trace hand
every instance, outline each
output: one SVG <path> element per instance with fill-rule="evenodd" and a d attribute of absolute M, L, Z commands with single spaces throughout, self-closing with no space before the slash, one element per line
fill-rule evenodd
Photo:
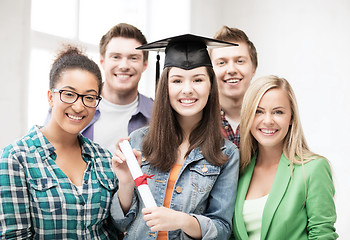
<path fill-rule="evenodd" d="M 172 231 L 180 229 L 189 236 L 194 239 L 201 239 L 202 237 L 201 229 L 198 220 L 194 217 L 186 213 L 178 211 L 163 207 L 155 207 L 151 208 L 145 208 L 141 210 L 144 215 L 144 220 L 146 221 L 146 225 L 149 226 L 151 231 Z"/>
<path fill-rule="evenodd" d="M 123 138 L 119 139 L 116 145 L 116 151 L 112 158 L 112 166 L 113 170 L 117 176 L 119 182 L 123 184 L 127 184 L 134 183 L 134 181 L 131 174 L 127 164 L 126 161 L 125 155 L 121 152 L 119 145 L 119 143 L 123 141 L 124 140 L 128 140 L 131 138 Z M 133 148 L 133 152 L 140 165 L 141 165 L 141 152 L 134 149 Z"/>
<path fill-rule="evenodd" d="M 143 219 L 146 221 L 146 225 L 149 226 L 151 231 L 173 231 L 181 228 L 181 225 L 184 221 L 180 218 L 183 217 L 188 214 L 170 209 L 162 206 L 162 207 L 145 208 L 141 210 L 144 215 Z"/>
<path fill-rule="evenodd" d="M 129 210 L 132 202 L 132 198 L 134 193 L 134 185 L 135 187 L 134 181 L 127 164 L 126 159 L 124 155 L 120 150 L 119 143 L 124 140 L 129 140 L 129 138 L 121 138 L 116 145 L 116 152 L 112 159 L 112 167 L 119 181 L 118 186 L 118 196 L 121 207 L 125 215 Z M 141 166 L 141 152 L 137 151 L 133 148 L 133 153 Z"/>

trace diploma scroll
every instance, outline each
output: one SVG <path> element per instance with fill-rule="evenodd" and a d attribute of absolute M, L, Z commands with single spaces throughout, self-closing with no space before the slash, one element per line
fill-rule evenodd
<path fill-rule="evenodd" d="M 135 156 L 129 143 L 127 140 L 123 140 L 123 141 L 119 143 L 120 148 L 126 158 L 126 162 L 140 194 L 143 202 L 144 202 L 146 208 L 151 207 L 155 207 L 157 206 L 152 194 L 147 183 L 147 178 L 150 178 L 150 176 L 143 174 Z"/>

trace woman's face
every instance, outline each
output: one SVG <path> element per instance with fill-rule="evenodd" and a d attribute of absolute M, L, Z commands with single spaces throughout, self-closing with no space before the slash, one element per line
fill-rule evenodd
<path fill-rule="evenodd" d="M 286 92 L 281 89 L 270 89 L 264 94 L 259 103 L 257 108 L 251 129 L 251 133 L 258 143 L 259 147 L 274 148 L 278 148 L 278 150 L 283 150 L 283 141 L 288 132 L 292 117 L 290 102 Z"/>
<path fill-rule="evenodd" d="M 50 121 L 57 128 L 66 132 L 73 134 L 78 134 L 83 128 L 87 126 L 92 119 L 97 108 L 93 108 L 85 106 L 82 101 L 82 98 L 80 97 L 73 103 L 66 103 L 61 101 L 59 92 L 53 92 L 50 89 L 48 95 L 49 99 L 49 103 L 52 108 L 52 116 Z M 85 70 L 77 69 L 73 69 L 71 70 L 67 70 L 61 74 L 60 78 L 56 84 L 55 89 L 62 90 L 66 90 L 83 95 L 87 95 L 98 96 L 98 82 L 97 77 L 93 74 Z M 69 91 L 67 96 L 71 96 L 70 95 Z"/>
<path fill-rule="evenodd" d="M 207 103 L 211 87 L 210 78 L 205 67 L 199 67 L 194 69 L 188 70 L 181 69 L 176 67 L 170 68 L 168 80 L 169 82 L 168 87 L 170 103 L 173 109 L 177 112 L 178 116 L 183 117 L 190 117 L 195 119 L 199 121 L 202 117 L 202 112 Z"/>

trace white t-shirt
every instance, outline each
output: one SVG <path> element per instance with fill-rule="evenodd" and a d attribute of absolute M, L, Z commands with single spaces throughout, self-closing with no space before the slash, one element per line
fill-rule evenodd
<path fill-rule="evenodd" d="M 128 125 L 132 115 L 137 112 L 138 102 L 138 96 L 133 102 L 127 105 L 119 105 L 109 102 L 105 99 L 102 99 L 99 105 L 99 109 L 101 114 L 99 119 L 95 122 L 94 127 L 94 141 L 102 146 L 107 148 L 113 155 L 116 150 L 116 143 L 120 138 L 124 138 L 128 137 Z"/>
<path fill-rule="evenodd" d="M 264 209 L 268 196 L 269 195 L 266 195 L 260 198 L 248 200 L 245 200 L 243 207 L 243 218 L 249 238 L 251 240 L 260 240 L 262 222 L 262 218 Z"/>

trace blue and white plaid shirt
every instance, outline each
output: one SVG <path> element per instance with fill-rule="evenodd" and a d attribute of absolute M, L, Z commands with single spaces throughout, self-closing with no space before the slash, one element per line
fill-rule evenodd
<path fill-rule="evenodd" d="M 30 130 L 28 134 L 14 144 L 8 146 L 2 150 L 0 161 L 0 238 L 27 239 L 107 239 L 114 238 L 115 230 L 109 220 L 109 213 L 113 191 L 116 187 L 117 181 L 110 164 L 111 153 L 79 134 L 82 150 L 82 156 L 88 165 L 84 173 L 82 194 L 79 193 L 76 187 L 55 163 L 56 155 L 55 150 L 51 143 L 46 139 L 37 126 Z"/>

